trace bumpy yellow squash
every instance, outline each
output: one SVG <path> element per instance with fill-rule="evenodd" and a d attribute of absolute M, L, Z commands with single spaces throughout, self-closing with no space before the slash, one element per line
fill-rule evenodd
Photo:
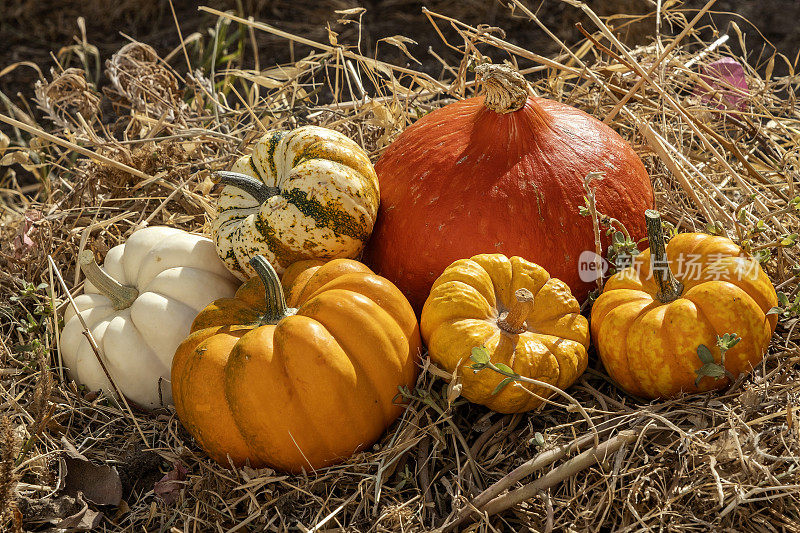
<path fill-rule="evenodd" d="M 485 346 L 492 362 L 507 365 L 519 375 L 538 380 L 563 389 L 569 387 L 586 368 L 588 360 L 589 330 L 586 318 L 580 315 L 580 306 L 565 283 L 550 276 L 544 268 L 518 257 L 508 258 L 500 254 L 483 254 L 452 263 L 435 282 L 422 311 L 421 331 L 432 361 L 452 373 L 457 371 L 462 381 L 462 395 L 467 399 L 503 413 L 523 412 L 537 407 L 552 391 L 540 386 L 529 387 L 536 397 L 521 387 L 507 386 L 498 392 L 494 392 L 504 376 L 487 369 L 476 373 L 470 368 L 472 347 Z"/>
<path fill-rule="evenodd" d="M 270 131 L 255 144 L 251 154 L 238 159 L 230 172 L 220 172 L 221 182 L 227 185 L 222 191 L 212 229 L 218 254 L 230 271 L 243 280 L 256 275 L 249 263 L 250 258 L 258 254 L 264 255 L 279 273 L 296 261 L 310 259 L 355 258 L 360 254 L 373 229 L 379 202 L 379 185 L 372 165 L 365 151 L 346 136 L 330 129 L 314 126 L 304 126 L 291 131 Z"/>

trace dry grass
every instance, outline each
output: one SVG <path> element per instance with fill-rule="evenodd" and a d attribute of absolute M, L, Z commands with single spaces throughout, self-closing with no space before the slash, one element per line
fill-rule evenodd
<path fill-rule="evenodd" d="M 125 502 L 117 509 L 104 509 L 106 531 L 282 531 L 286 530 L 421 531 L 453 524 L 454 519 L 476 520 L 476 530 L 599 531 L 797 531 L 800 520 L 800 399 L 797 316 L 782 319 L 764 364 L 723 392 L 645 404 L 618 391 L 597 360 L 570 391 L 597 426 L 600 447 L 574 406 L 549 405 L 529 415 L 503 416 L 449 397 L 446 385 L 427 365 L 404 415 L 378 444 L 341 465 L 304 476 L 284 476 L 266 469 L 223 470 L 203 455 L 169 408 L 152 414 L 131 411 L 112 396 L 87 392 L 65 380 L 56 346 L 59 316 L 68 302 L 58 274 L 75 294 L 81 290 L 74 259 L 83 247 L 103 253 L 143 224 L 168 224 L 198 231 L 206 230 L 216 191 L 209 170 L 226 168 L 263 130 L 315 123 L 343 131 L 376 156 L 405 127 L 427 111 L 477 91 L 469 65 L 484 59 L 517 63 L 537 94 L 568 102 L 606 120 L 635 146 L 651 174 L 660 210 L 679 231 L 713 229 L 761 255 L 774 284 L 793 299 L 798 290 L 798 255 L 787 236 L 800 229 L 796 197 L 800 196 L 800 122 L 795 99 L 797 77 L 771 77 L 772 62 L 790 61 L 778 55 L 749 68 L 745 111 L 728 114 L 692 95 L 701 80 L 697 67 L 729 52 L 724 44 L 703 42 L 698 33 L 708 19 L 672 6 L 652 14 L 645 20 L 662 31 L 645 46 L 630 49 L 615 38 L 627 22 L 612 31 L 584 5 L 568 1 L 593 21 L 582 44 L 548 58 L 510 44 L 500 28 L 468 26 L 444 15 L 427 12 L 433 30 L 442 35 L 442 48 L 461 55 L 460 63 L 446 64 L 436 50 L 405 68 L 360 55 L 358 42 L 317 42 L 248 20 L 244 40 L 262 31 L 290 41 L 298 61 L 264 71 L 240 70 L 241 55 L 212 57 L 208 67 L 182 77 L 174 67 L 189 59 L 181 48 L 165 62 L 144 44 L 128 45 L 107 63 L 110 85 L 100 94 L 80 69 L 56 70 L 37 85 L 30 109 L 14 108 L 0 119 L 14 126 L 10 144 L 1 156 L 2 234 L 0 256 L 0 390 L 4 415 L 0 477 L 0 505 L 11 510 L 9 483 L 18 504 L 56 497 L 62 482 L 58 459 L 64 437 L 92 460 L 117 466 L 123 479 Z M 153 484 L 179 460 L 188 472 L 179 500 L 169 505 L 153 493 Z M 479 494 L 500 480 L 490 495 L 500 495 L 483 514 L 469 514 L 470 505 L 483 506 L 488 496 Z M 522 2 L 511 0 L 517 15 L 541 24 Z M 36 180 L 21 184 L 15 176 L 25 168 Z M 359 11 L 338 14 L 358 25 Z M 19 527 L 19 514 L 14 512 L 5 527 Z M 397 39 L 379 44 L 379 49 L 404 44 Z M 26 516 L 26 528 L 38 517 Z"/>

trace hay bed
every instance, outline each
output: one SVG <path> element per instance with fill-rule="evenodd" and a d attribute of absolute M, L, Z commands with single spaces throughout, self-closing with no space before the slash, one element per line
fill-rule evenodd
<path fill-rule="evenodd" d="M 8 102 L 0 119 L 10 125 L 11 138 L 1 157 L 2 231 L 0 258 L 1 389 L 3 411 L 0 504 L 3 530 L 51 528 L 83 506 L 62 496 L 65 440 L 97 464 L 114 465 L 123 477 L 124 501 L 118 508 L 89 506 L 104 513 L 100 528 L 106 531 L 282 531 L 286 530 L 421 531 L 453 524 L 479 493 L 534 457 L 537 464 L 509 485 L 513 489 L 532 482 L 524 502 L 509 507 L 512 496 L 506 493 L 494 514 L 474 515 L 454 529 L 574 531 L 800 531 L 800 398 L 797 314 L 783 316 L 763 365 L 722 392 L 647 404 L 622 394 L 610 381 L 594 356 L 585 375 L 570 390 L 599 428 L 596 437 L 573 406 L 553 404 L 527 415 L 503 416 L 458 399 L 448 404 L 446 384 L 426 365 L 404 415 L 379 443 L 343 464 L 306 476 L 283 476 L 267 469 L 224 470 L 205 457 L 168 408 L 149 415 L 128 408 L 106 394 L 87 393 L 64 379 L 57 350 L 57 317 L 68 303 L 59 275 L 75 295 L 81 289 L 74 258 L 86 246 L 102 254 L 143 224 L 169 224 L 196 231 L 207 231 L 216 189 L 209 170 L 225 168 L 265 130 L 317 123 L 339 130 L 365 146 L 374 158 L 402 129 L 429 110 L 476 92 L 470 65 L 488 59 L 516 63 L 538 94 L 573 104 L 608 122 L 634 145 L 648 167 L 664 217 L 681 231 L 713 229 L 760 253 L 770 252 L 764 265 L 776 286 L 792 298 L 798 290 L 797 254 L 786 236 L 800 229 L 797 210 L 800 121 L 795 104 L 796 79 L 791 61 L 773 52 L 749 67 L 745 112 L 727 113 L 693 95 L 693 88 L 704 83 L 697 67 L 732 52 L 718 40 L 704 41 L 700 35 L 720 36 L 700 12 L 666 8 L 645 17 L 661 31 L 646 47 L 627 48 L 614 35 L 632 20 L 619 18 L 612 29 L 581 4 L 570 2 L 594 22 L 583 42 L 551 59 L 509 44 L 500 28 L 471 27 L 441 14 L 425 12 L 445 51 L 462 59 L 450 64 L 432 49 L 424 68 L 394 66 L 360 55 L 358 43 L 316 43 L 262 24 L 219 13 L 218 29 L 242 23 L 242 45 L 260 30 L 288 39 L 302 60 L 265 71 L 240 69 L 236 60 L 212 60 L 182 76 L 172 67 L 185 65 L 189 43 L 163 59 L 142 42 L 126 45 L 105 66 L 110 83 L 101 93 L 86 80 L 85 68 L 55 69 L 37 84 L 28 109 Z M 154 495 L 154 484 L 168 471 L 187 472 L 172 498 Z M 548 31 L 520 1 L 510 1 L 517 14 Z M 22 167 L 38 178 L 34 185 L 19 186 L 14 173 Z M 772 77 L 774 62 L 786 62 L 790 77 Z M 335 14 L 358 25 L 359 9 Z M 545 437 L 542 448 L 534 442 L 537 431 Z M 403 48 L 402 38 L 384 44 Z"/>

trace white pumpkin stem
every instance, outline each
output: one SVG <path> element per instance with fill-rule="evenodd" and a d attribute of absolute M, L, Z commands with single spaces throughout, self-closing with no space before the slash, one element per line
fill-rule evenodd
<path fill-rule="evenodd" d="M 523 333 L 526 329 L 525 322 L 532 311 L 534 306 L 534 297 L 530 290 L 525 288 L 521 288 L 514 292 L 516 300 L 509 311 L 502 314 L 498 321 L 498 326 L 508 333 L 515 334 Z"/>
<path fill-rule="evenodd" d="M 664 241 L 662 222 L 660 214 L 657 210 L 646 210 L 645 215 L 650 250 L 651 264 L 651 271 L 655 281 L 659 288 L 657 298 L 663 303 L 668 303 L 680 297 L 683 291 L 683 284 L 676 279 L 670 269 Z"/>
<path fill-rule="evenodd" d="M 226 171 L 219 171 L 215 173 L 220 177 L 219 182 L 223 184 L 235 187 L 250 195 L 260 203 L 264 203 L 270 198 L 281 193 L 279 187 L 269 187 L 259 180 L 245 174 Z"/>
<path fill-rule="evenodd" d="M 98 289 L 99 293 L 110 299 L 115 310 L 120 310 L 125 309 L 131 306 L 138 296 L 139 292 L 136 288 L 129 286 L 125 286 L 121 284 L 99 267 L 94 257 L 94 253 L 90 250 L 84 250 L 79 255 L 78 260 L 79 266 L 87 280 Z"/>
<path fill-rule="evenodd" d="M 491 110 L 502 114 L 514 112 L 524 107 L 528 97 L 528 86 L 524 77 L 518 72 L 507 65 L 486 63 L 475 67 L 476 74 L 483 82 L 486 88 L 486 93 L 484 105 Z"/>
<path fill-rule="evenodd" d="M 280 279 L 273 267 L 265 257 L 261 255 L 255 255 L 249 262 L 260 278 L 265 288 L 265 298 L 266 312 L 263 316 L 260 322 L 261 325 L 272 324 L 276 324 L 282 319 L 295 313 L 296 309 L 288 308 Z"/>

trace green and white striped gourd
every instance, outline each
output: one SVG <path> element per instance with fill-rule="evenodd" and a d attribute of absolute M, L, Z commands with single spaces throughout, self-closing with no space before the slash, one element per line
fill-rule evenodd
<path fill-rule="evenodd" d="M 361 252 L 372 231 L 379 204 L 379 184 L 373 167 L 365 151 L 349 138 L 333 130 L 315 126 L 304 126 L 290 131 L 270 131 L 257 141 L 251 154 L 242 157 L 235 162 L 230 172 L 219 172 L 221 183 L 226 184 L 221 194 L 212 228 L 213 237 L 219 256 L 232 273 L 243 280 L 255 276 L 248 260 L 258 254 L 264 255 L 279 273 L 298 260 L 313 259 L 356 258 Z"/>

